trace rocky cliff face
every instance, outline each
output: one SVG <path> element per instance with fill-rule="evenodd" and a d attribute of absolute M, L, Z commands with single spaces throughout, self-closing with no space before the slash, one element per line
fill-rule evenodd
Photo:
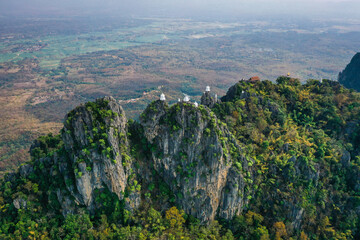
<path fill-rule="evenodd" d="M 240 155 L 241 149 L 225 125 L 217 119 L 209 109 L 203 106 L 196 107 L 191 103 L 178 103 L 170 108 L 163 101 L 156 101 L 149 106 L 141 117 L 141 121 L 147 140 L 156 147 L 151 157 L 155 170 L 160 174 L 175 194 L 177 203 L 188 213 L 198 218 L 203 222 L 212 220 L 218 215 L 229 220 L 237 213 L 241 211 L 249 193 L 245 192 L 245 181 L 244 172 L 248 173 L 247 177 L 252 178 L 248 165 L 248 161 Z"/>
<path fill-rule="evenodd" d="M 85 206 L 90 212 L 94 212 L 100 205 L 96 201 L 96 197 L 105 189 L 115 194 L 119 200 L 123 200 L 125 190 L 131 170 L 131 166 L 132 162 L 128 152 L 129 144 L 127 137 L 127 120 L 123 110 L 112 97 L 105 97 L 78 107 L 66 115 L 62 136 L 64 144 L 62 154 L 56 153 L 51 157 L 47 157 L 37 160 L 37 165 L 46 166 L 42 168 L 42 175 L 54 178 L 52 189 L 55 193 L 64 215 L 75 212 L 78 206 Z M 21 169 L 21 174 L 25 175 L 32 171 L 32 168 L 25 165 Z"/>
<path fill-rule="evenodd" d="M 50 135 L 39 137 L 30 150 L 32 159 L 29 163 L 20 167 L 18 172 L 6 175 L 0 182 L 0 217 L 10 236 L 17 232 L 22 234 L 24 218 L 30 227 L 59 214 L 77 213 L 67 219 L 80 216 L 89 217 L 99 231 L 99 235 L 108 230 L 127 233 L 142 228 L 138 236 L 162 236 L 183 229 L 187 238 L 191 235 L 188 228 L 200 230 L 195 232 L 211 232 L 214 226 L 219 230 L 218 225 L 198 226 L 195 220 L 189 217 L 185 228 L 180 228 L 185 219 L 176 207 L 197 218 L 203 223 L 209 223 L 214 219 L 225 219 L 231 221 L 222 221 L 238 238 L 306 238 L 307 232 L 311 238 L 325 239 L 346 238 L 359 239 L 360 193 L 360 160 L 359 156 L 360 130 L 359 124 L 360 94 L 342 87 L 338 82 L 326 80 L 322 81 L 311 80 L 302 86 L 298 80 L 287 77 L 279 77 L 276 84 L 269 82 L 241 81 L 229 89 L 228 94 L 216 102 L 208 90 L 203 95 L 201 106 L 184 100 L 171 106 L 164 101 L 153 101 L 140 116 L 140 122 L 127 120 L 122 109 L 113 98 L 108 97 L 81 105 L 67 115 L 61 135 Z M 68 226 L 69 222 L 57 217 L 51 231 L 64 230 L 61 226 Z M 40 236 L 28 232 L 29 236 Z M 118 224 L 122 230 L 116 230 Z"/>
<path fill-rule="evenodd" d="M 338 81 L 346 87 L 348 88 L 352 88 L 358 91 L 360 91 L 360 53 L 357 53 L 352 59 L 351 61 L 342 72 L 340 72 L 338 77 Z"/>
<path fill-rule="evenodd" d="M 116 102 L 113 98 L 107 97 L 92 104 L 83 105 L 70 112 L 67 116 L 62 137 L 72 166 L 62 165 L 61 171 L 70 170 L 75 176 L 75 180 L 76 191 L 71 191 L 76 200 L 82 205 L 94 209 L 95 189 L 101 189 L 105 186 L 112 192 L 116 194 L 120 200 L 123 198 L 131 163 L 131 159 L 128 155 L 127 122 L 124 111 Z"/>
<path fill-rule="evenodd" d="M 190 214 L 204 222 L 214 220 L 217 216 L 226 219 L 230 219 L 236 214 L 241 212 L 248 201 L 253 175 L 251 168 L 253 161 L 241 155 L 241 148 L 224 123 L 217 119 L 213 112 L 208 108 L 201 105 L 197 107 L 191 103 L 181 102 L 170 107 L 163 101 L 156 101 L 149 105 L 141 116 L 142 136 L 136 137 L 145 139 L 151 146 L 152 151 L 149 155 L 136 159 L 130 157 L 129 150 L 131 146 L 128 136 L 127 120 L 124 111 L 113 98 L 107 97 L 94 102 L 79 106 L 67 115 L 62 133 L 62 137 L 64 144 L 62 152 L 37 160 L 37 165 L 43 165 L 41 175 L 53 177 L 56 183 L 51 188 L 61 206 L 61 210 L 64 215 L 76 212 L 79 207 L 84 206 L 93 214 L 101 205 L 97 199 L 102 192 L 107 191 L 116 195 L 118 200 L 124 200 L 126 210 L 132 211 L 141 205 L 141 188 L 133 188 L 139 182 L 147 184 L 155 177 L 151 169 L 156 170 L 156 175 L 162 178 L 173 192 L 176 201 L 186 213 Z M 29 175 L 33 170 L 32 166 L 23 166 L 20 170 L 21 175 Z M 135 171 L 134 162 L 144 167 Z"/>
<path fill-rule="evenodd" d="M 218 97 L 212 97 L 210 91 L 205 91 L 202 96 L 201 99 L 201 104 L 210 108 L 212 108 L 215 104 L 217 101 L 217 99 L 214 99 Z"/>

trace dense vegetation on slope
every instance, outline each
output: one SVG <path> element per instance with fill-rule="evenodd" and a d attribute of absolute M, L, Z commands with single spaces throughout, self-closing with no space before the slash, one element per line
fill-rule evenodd
<path fill-rule="evenodd" d="M 93 213 L 84 206 L 64 217 L 61 213 L 56 189 L 64 189 L 87 174 L 79 171 L 65 182 L 56 167 L 50 177 L 45 170 L 54 167 L 45 160 L 67 154 L 60 136 L 49 135 L 38 139 L 31 150 L 33 160 L 27 165 L 22 166 L 18 173 L 9 174 L 0 182 L 0 239 L 80 239 L 271 239 L 358 239 L 360 235 L 360 162 L 358 145 L 360 141 L 360 94 L 344 88 L 338 82 L 310 80 L 302 86 L 297 79 L 279 77 L 276 84 L 269 81 L 257 82 L 242 81 L 230 88 L 227 94 L 208 113 L 202 105 L 197 111 L 193 106 L 175 104 L 169 109 L 166 105 L 164 109 L 170 113 L 164 117 L 166 129 L 171 129 L 168 135 L 177 136 L 177 131 L 183 127 L 177 123 L 177 113 L 189 109 L 195 113 L 199 111 L 209 115 L 209 122 L 227 128 L 242 148 L 241 152 L 254 169 L 254 175 L 246 179 L 246 191 L 254 193 L 247 196 L 243 210 L 232 219 L 219 219 L 204 225 L 197 219 L 181 210 L 177 204 L 180 197 L 173 193 L 174 188 L 163 181 L 156 169 L 146 159 L 167 157 L 158 152 L 160 147 L 147 141 L 143 125 L 133 121 L 128 122 L 130 149 L 120 150 L 125 153 L 130 150 L 133 167 L 124 161 L 122 166 L 130 168 L 129 184 L 123 193 L 124 198 L 120 200 L 115 194 L 105 188 L 94 193 L 97 210 Z M 100 123 L 107 122 L 113 124 L 116 115 L 100 102 L 86 105 Z M 106 124 L 100 124 L 98 129 L 103 130 L 91 140 L 95 149 L 100 149 L 112 151 L 103 134 L 109 134 Z M 132 210 L 126 207 L 126 200 L 138 192 L 144 200 L 139 208 Z M 153 115 L 148 112 L 159 113 L 159 107 L 155 103 L 150 105 L 141 118 L 154 118 L 161 115 Z M 138 180 L 137 175 L 145 175 L 142 169 L 150 168 L 150 182 Z M 201 117 L 193 122 L 190 114 L 188 126 L 204 125 Z M 179 161 L 187 163 L 187 155 L 180 154 Z M 234 161 L 234 165 L 241 173 L 244 166 Z M 67 134 L 75 135 L 67 121 Z M 187 129 L 189 136 L 188 145 L 192 145 L 191 129 Z M 205 128 L 204 135 L 214 130 Z M 194 165 L 184 169 L 190 172 Z M 82 163 L 74 162 L 73 168 Z"/>
<path fill-rule="evenodd" d="M 346 87 L 348 88 L 352 88 L 358 91 L 360 91 L 360 53 L 357 53 L 352 59 L 351 61 L 342 72 L 340 72 L 338 77 L 338 81 Z"/>
<path fill-rule="evenodd" d="M 249 210 L 259 213 L 264 217 L 264 225 L 274 227 L 277 221 L 284 222 L 288 229 L 298 229 L 301 220 L 302 230 L 312 238 L 349 238 L 353 234 L 359 237 L 360 172 L 359 145 L 359 94 L 342 87 L 339 83 L 325 80 L 321 82 L 314 80 L 309 80 L 304 86 L 296 79 L 280 77 L 276 84 L 266 81 L 255 83 L 241 82 L 232 87 L 223 99 L 223 103 L 217 105 L 214 110 L 228 125 L 238 140 L 247 146 L 247 154 L 256 160 L 258 175 L 255 186 L 258 190 L 249 205 Z M 289 223 L 290 218 L 296 219 Z"/>

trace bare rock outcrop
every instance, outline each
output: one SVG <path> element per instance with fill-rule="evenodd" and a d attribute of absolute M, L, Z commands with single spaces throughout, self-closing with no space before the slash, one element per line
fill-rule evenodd
<path fill-rule="evenodd" d="M 135 160 L 130 156 L 130 144 L 137 144 L 128 139 L 129 132 L 124 111 L 113 98 L 107 97 L 77 107 L 67 115 L 62 132 L 62 139 L 64 144 L 60 150 L 51 155 L 36 160 L 34 166 L 41 175 L 49 177 L 49 202 L 60 205 L 60 210 L 64 215 L 77 212 L 81 207 L 85 207 L 92 213 L 103 206 L 98 201 L 101 194 L 110 194 L 123 202 L 124 210 L 132 212 L 141 206 L 141 200 L 145 193 L 141 188 L 140 183 L 149 184 L 151 180 L 158 176 L 167 184 L 175 197 L 176 203 L 188 214 L 192 215 L 205 223 L 213 220 L 217 217 L 229 219 L 242 212 L 252 195 L 253 172 L 251 168 L 254 161 L 243 156 L 241 148 L 225 124 L 219 120 L 209 108 L 186 102 L 177 103 L 170 107 L 163 101 L 156 101 L 150 104 L 141 116 L 141 123 L 137 125 L 139 129 L 137 139 L 147 140 L 146 147 L 152 149 L 142 157 Z M 23 167 L 21 173 L 25 175 L 32 171 L 30 167 Z M 148 166 L 138 170 L 136 166 Z"/>
<path fill-rule="evenodd" d="M 201 104 L 210 108 L 212 108 L 215 104 L 217 100 L 217 99 L 214 98 L 216 97 L 211 96 L 211 92 L 209 91 L 205 91 L 202 96 L 201 99 Z"/>
<path fill-rule="evenodd" d="M 75 185 L 76 189 L 69 189 L 79 204 L 87 206 L 90 210 L 94 208 L 95 202 L 95 189 L 101 189 L 105 186 L 112 192 L 116 194 L 121 201 L 123 197 L 129 173 L 130 159 L 128 155 L 127 122 L 123 109 L 116 102 L 112 97 L 106 97 L 93 103 L 89 103 L 78 107 L 67 115 L 62 137 L 64 141 L 66 150 L 72 166 L 70 170 L 75 176 Z"/>
<path fill-rule="evenodd" d="M 152 152 L 152 161 L 156 170 L 175 194 L 177 202 L 185 212 L 198 218 L 203 222 L 212 221 L 217 215 L 230 220 L 236 213 L 240 213 L 249 193 L 245 193 L 245 183 L 243 171 L 248 168 L 247 160 L 240 156 L 241 149 L 232 135 L 224 124 L 208 109 L 202 106 L 197 107 L 193 104 L 184 102 L 178 103 L 169 108 L 164 102 L 156 101 L 149 105 L 140 118 L 147 140 L 157 149 Z M 235 167 L 235 162 L 240 167 Z"/>

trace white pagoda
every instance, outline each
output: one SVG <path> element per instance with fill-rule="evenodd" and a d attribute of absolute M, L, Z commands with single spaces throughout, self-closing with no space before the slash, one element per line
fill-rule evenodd
<path fill-rule="evenodd" d="M 164 93 L 161 93 L 160 97 L 160 101 L 165 101 L 166 100 L 165 95 Z"/>

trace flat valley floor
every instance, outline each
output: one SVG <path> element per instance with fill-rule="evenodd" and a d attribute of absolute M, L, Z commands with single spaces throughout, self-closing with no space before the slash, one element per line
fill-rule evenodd
<path fill-rule="evenodd" d="M 0 28 L 0 175 L 13 169 L 21 163 L 29 159 L 28 149 L 34 139 L 40 135 L 51 133 L 57 134 L 62 125 L 62 121 L 66 113 L 77 105 L 103 96 L 110 95 L 117 99 L 124 108 L 129 118 L 137 118 L 147 104 L 158 98 L 161 92 L 165 93 L 169 102 L 175 102 L 185 94 L 198 101 L 207 84 L 220 96 L 225 94 L 226 89 L 242 78 L 258 76 L 262 79 L 275 80 L 278 76 L 288 74 L 302 80 L 323 78 L 336 79 L 338 73 L 343 69 L 360 46 L 360 22 L 331 20 L 318 22 L 301 20 L 256 21 L 249 19 L 219 22 L 178 19 L 76 19 L 3 19 Z"/>

